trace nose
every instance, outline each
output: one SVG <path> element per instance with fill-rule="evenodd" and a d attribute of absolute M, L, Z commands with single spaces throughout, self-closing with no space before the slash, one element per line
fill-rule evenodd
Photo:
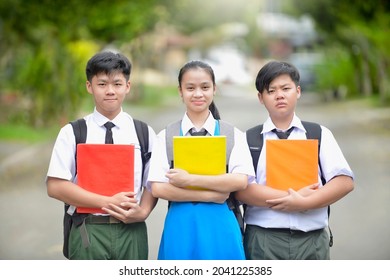
<path fill-rule="evenodd" d="M 201 97 L 199 96 L 203 96 L 202 91 L 200 88 L 196 88 L 194 92 L 194 96 Z"/>
<path fill-rule="evenodd" d="M 107 89 L 106 93 L 109 94 L 114 94 L 115 90 L 114 89 L 114 85 L 110 84 L 107 85 Z"/>
<path fill-rule="evenodd" d="M 283 90 L 277 89 L 279 90 L 276 90 L 275 94 L 275 98 L 278 99 L 284 98 L 285 96 Z"/>

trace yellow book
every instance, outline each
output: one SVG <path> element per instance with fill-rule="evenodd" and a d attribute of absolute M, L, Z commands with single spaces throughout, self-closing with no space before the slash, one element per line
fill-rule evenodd
<path fill-rule="evenodd" d="M 177 168 L 185 170 L 191 174 L 208 175 L 218 175 L 226 173 L 226 136 L 173 136 L 173 156 L 174 168 Z M 199 189 L 199 187 L 193 186 L 188 187 Z"/>
<path fill-rule="evenodd" d="M 271 187 L 282 190 L 287 190 L 291 188 L 297 191 L 302 188 L 318 182 L 318 140 L 314 139 L 302 140 L 296 140 L 280 139 L 278 140 L 267 140 L 266 149 L 266 184 Z"/>

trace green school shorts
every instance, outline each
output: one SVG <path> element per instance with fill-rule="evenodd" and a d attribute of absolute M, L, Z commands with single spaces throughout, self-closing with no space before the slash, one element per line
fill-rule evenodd
<path fill-rule="evenodd" d="M 80 229 L 83 225 L 79 227 L 72 226 L 69 241 L 69 259 L 78 260 L 148 260 L 148 245 L 147 228 L 145 222 L 138 222 L 140 223 L 123 224 L 125 223 L 101 224 L 96 224 L 86 223 L 85 225 L 90 245 L 85 248 L 82 238 Z"/>
<path fill-rule="evenodd" d="M 268 229 L 252 225 L 247 225 L 244 237 L 244 247 L 247 259 L 250 260 L 329 260 L 330 256 L 329 237 L 327 231 L 324 229 L 307 232 L 294 231 L 275 229 Z"/>

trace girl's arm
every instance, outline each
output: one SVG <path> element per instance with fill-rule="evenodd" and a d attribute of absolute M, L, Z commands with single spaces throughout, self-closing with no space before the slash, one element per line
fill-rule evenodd
<path fill-rule="evenodd" d="M 169 180 L 169 183 L 177 187 L 181 188 L 185 188 L 189 186 L 199 187 L 201 188 L 219 192 L 232 192 L 245 189 L 248 183 L 248 175 L 244 174 L 236 173 L 229 173 L 218 175 L 204 175 L 190 174 L 186 171 L 181 169 L 170 169 L 166 175 Z"/>
<path fill-rule="evenodd" d="M 171 201 L 182 201 L 182 202 L 186 201 L 207 202 L 223 203 L 229 196 L 229 192 L 225 192 L 225 193 L 207 190 L 192 189 L 188 188 L 184 188 L 176 187 L 169 183 L 156 182 L 152 182 L 151 184 L 153 197 L 160 198 Z"/>

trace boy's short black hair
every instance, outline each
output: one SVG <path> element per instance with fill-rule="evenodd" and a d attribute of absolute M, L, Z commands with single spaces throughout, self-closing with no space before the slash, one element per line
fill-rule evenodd
<path fill-rule="evenodd" d="M 261 68 L 257 75 L 255 84 L 256 88 L 259 93 L 263 93 L 264 90 L 269 90 L 269 86 L 272 81 L 277 77 L 284 74 L 288 74 L 291 78 L 294 83 L 298 86 L 300 81 L 300 76 L 299 72 L 296 67 L 289 63 L 276 61 L 269 62 Z"/>
<path fill-rule="evenodd" d="M 123 73 L 127 81 L 129 80 L 132 66 L 128 58 L 123 55 L 119 53 L 115 53 L 110 51 L 104 51 L 94 55 L 88 62 L 86 68 L 86 74 L 87 80 L 91 82 L 93 77 L 94 76 L 100 73 L 110 74 L 117 71 Z"/>

